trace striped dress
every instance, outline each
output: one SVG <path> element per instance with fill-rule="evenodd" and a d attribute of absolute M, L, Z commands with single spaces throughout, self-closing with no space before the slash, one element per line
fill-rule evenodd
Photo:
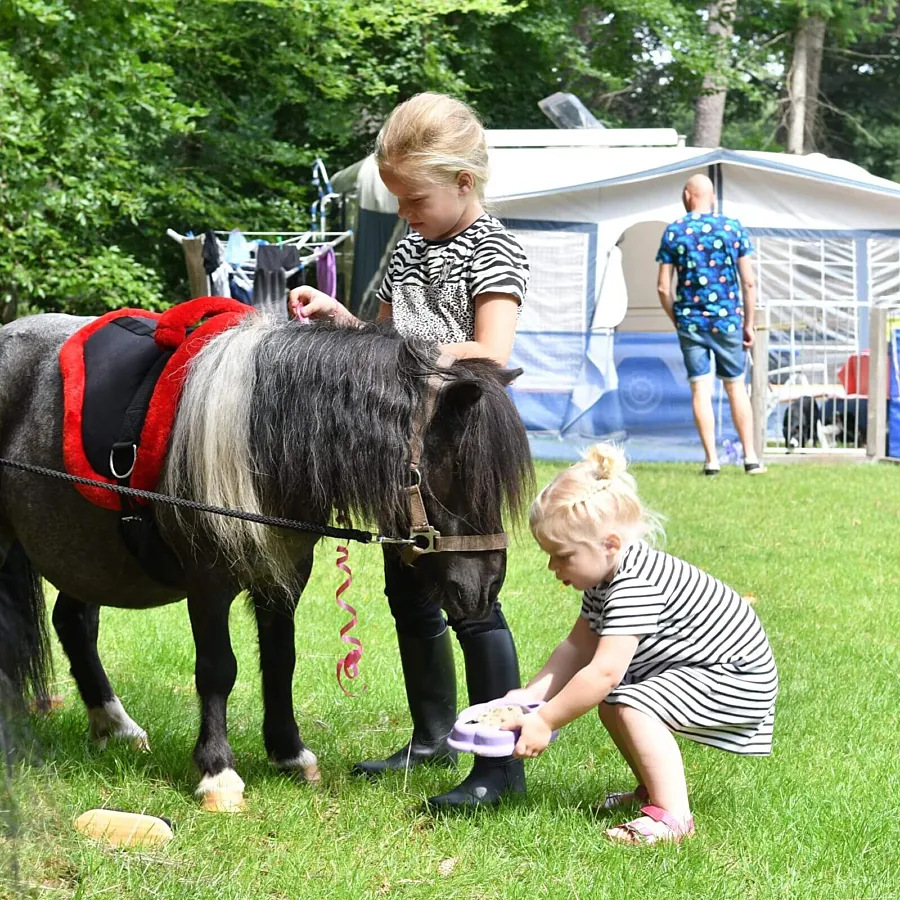
<path fill-rule="evenodd" d="M 482 293 L 492 292 L 512 294 L 520 304 L 524 301 L 529 279 L 529 264 L 520 243 L 497 219 L 485 214 L 460 233 L 443 241 L 427 240 L 417 233 L 410 233 L 397 246 L 391 258 L 386 276 L 377 294 L 379 301 L 391 304 L 393 324 L 403 337 L 414 337 L 442 343 L 459 343 L 474 340 L 475 298 Z"/>
<path fill-rule="evenodd" d="M 638 541 L 624 551 L 612 582 L 596 586 L 584 593 L 581 615 L 596 634 L 639 636 L 638 648 L 620 684 L 605 698 L 607 703 L 628 705 L 665 724 L 671 731 L 694 741 L 744 755 L 770 755 L 778 680 L 775 661 L 764 630 L 753 609 L 732 588 L 690 564 Z"/>

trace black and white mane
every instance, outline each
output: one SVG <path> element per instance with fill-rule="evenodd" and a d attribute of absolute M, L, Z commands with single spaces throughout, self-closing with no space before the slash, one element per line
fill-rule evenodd
<path fill-rule="evenodd" d="M 437 439 L 446 425 L 454 442 L 456 479 L 465 496 L 466 520 L 473 533 L 495 531 L 502 511 L 518 515 L 531 485 L 531 461 L 521 422 L 506 390 L 505 370 L 487 360 L 459 360 L 448 370 L 436 369 L 437 346 L 399 338 L 394 330 L 374 324 L 351 330 L 326 324 L 275 323 L 262 316 L 251 316 L 245 323 L 214 338 L 195 358 L 186 381 L 172 437 L 162 488 L 168 493 L 262 514 L 289 516 L 325 523 L 338 511 L 349 513 L 355 523 L 373 523 L 388 534 L 406 534 L 409 527 L 405 488 L 410 482 L 411 434 L 422 409 L 429 376 L 437 374 L 446 382 L 435 408 L 429 437 Z M 252 561 L 253 569 L 270 568 L 269 576 L 287 588 L 289 565 L 281 532 L 236 519 L 211 516 L 204 524 L 227 559 Z M 421 468 L 428 481 L 427 453 Z"/>

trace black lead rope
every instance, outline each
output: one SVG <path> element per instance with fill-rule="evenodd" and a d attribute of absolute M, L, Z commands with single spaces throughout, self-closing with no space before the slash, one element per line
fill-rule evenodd
<path fill-rule="evenodd" d="M 364 544 L 372 543 L 411 544 L 411 539 L 392 538 L 362 530 L 317 524 L 229 509 L 149 491 L 131 488 L 102 482 L 0 457 L 0 465 L 47 477 L 51 477 L 77 484 L 82 484 L 101 488 L 115 493 L 202 512 L 240 519 L 265 525 L 307 532 L 327 537 L 352 540 Z"/>

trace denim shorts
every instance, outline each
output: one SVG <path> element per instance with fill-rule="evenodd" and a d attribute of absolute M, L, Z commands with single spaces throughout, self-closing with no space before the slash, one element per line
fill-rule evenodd
<path fill-rule="evenodd" d="M 679 341 L 690 382 L 700 379 L 711 373 L 710 357 L 715 356 L 715 371 L 717 376 L 724 381 L 734 381 L 743 378 L 746 352 L 743 347 L 743 336 L 742 329 L 731 333 L 717 332 L 678 332 Z"/>

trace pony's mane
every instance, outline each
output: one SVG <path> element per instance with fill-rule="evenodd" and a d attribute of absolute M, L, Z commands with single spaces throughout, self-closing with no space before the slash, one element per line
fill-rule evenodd
<path fill-rule="evenodd" d="M 344 511 L 358 524 L 373 523 L 389 533 L 408 526 L 405 486 L 409 483 L 410 437 L 430 375 L 451 376 L 436 368 L 437 346 L 399 338 L 392 329 L 377 324 L 351 329 L 324 324 L 277 323 L 258 314 L 210 341 L 191 363 L 175 424 L 164 477 L 166 491 L 216 505 L 322 523 Z M 531 461 L 520 420 L 497 375 L 498 367 L 486 360 L 461 360 L 453 365 L 453 377 L 477 382 L 482 393 L 461 426 L 459 458 L 472 526 L 498 519 L 501 506 L 519 513 L 530 481 Z M 204 524 L 228 560 L 240 560 L 243 571 L 264 571 L 288 588 L 292 569 L 280 532 L 236 519 L 209 516 Z"/>

